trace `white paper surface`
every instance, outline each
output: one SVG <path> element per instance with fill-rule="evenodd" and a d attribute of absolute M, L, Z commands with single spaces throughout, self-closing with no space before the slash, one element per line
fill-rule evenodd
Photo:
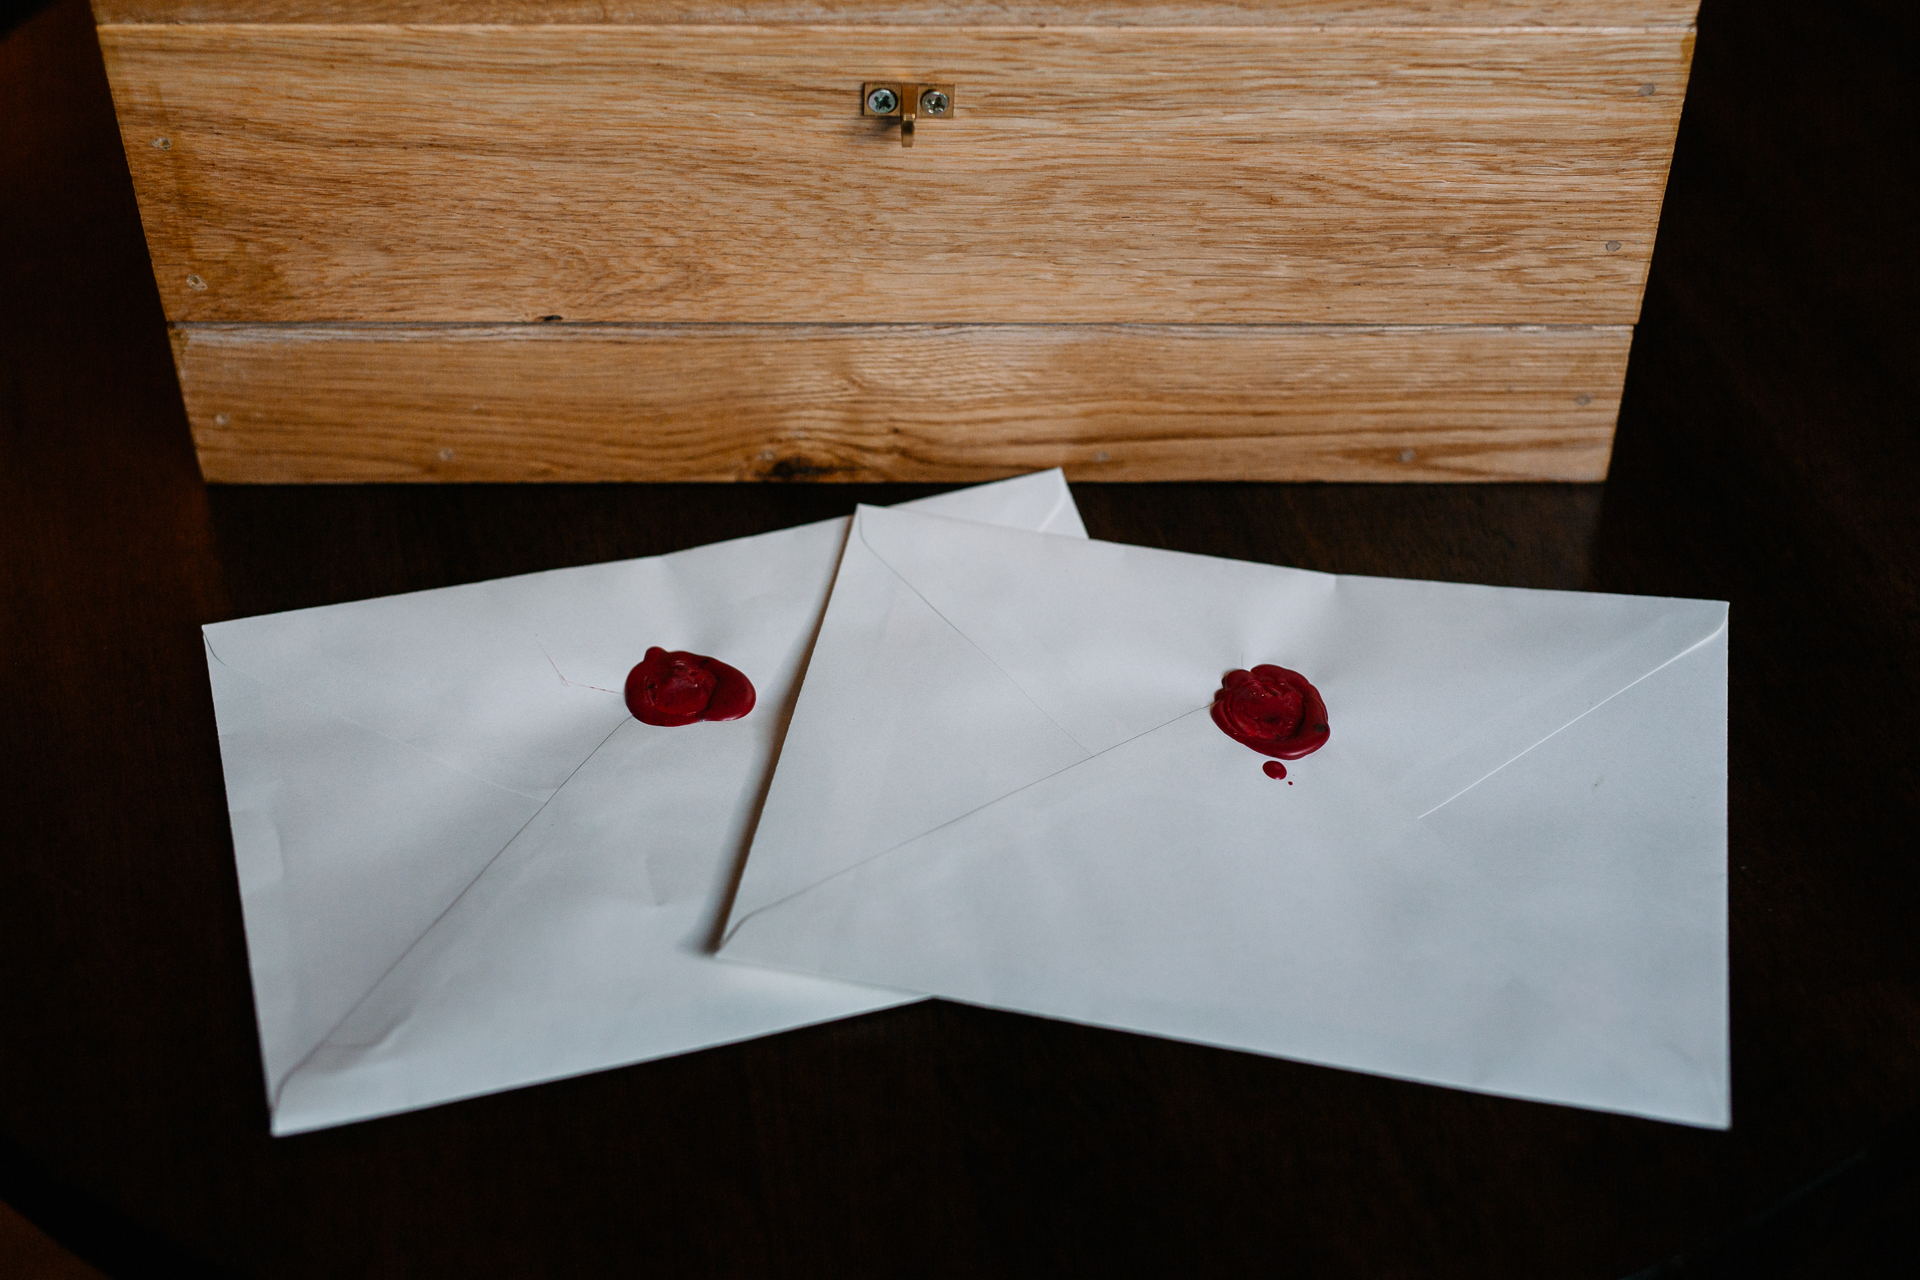
<path fill-rule="evenodd" d="M 682 552 L 216 624 L 205 629 L 274 1132 L 295 1132 L 719 1044 L 900 1003 L 900 994 L 715 963 L 707 953 L 822 611 L 849 522 L 836 520 Z M 619 692 L 628 671 L 653 644 L 712 655 L 746 672 L 759 693 L 755 712 L 739 721 L 662 730 L 631 719 Z M 1057 471 L 955 492 L 913 505 L 958 516 L 1085 538 L 1063 478 Z"/>
<path fill-rule="evenodd" d="M 1725 814 L 1726 606 L 1707 602 L 1338 577 L 1112 544 L 1046 539 L 910 513 L 860 509 L 731 914 L 721 957 L 1477 1090 L 1715 1126 L 1728 1124 Z M 1216 729 L 1207 710 L 1225 672 L 1262 662 L 1303 671 L 1324 695 L 1333 732 L 1326 748 L 1288 766 L 1292 785 L 1265 777 L 1262 758 Z"/>

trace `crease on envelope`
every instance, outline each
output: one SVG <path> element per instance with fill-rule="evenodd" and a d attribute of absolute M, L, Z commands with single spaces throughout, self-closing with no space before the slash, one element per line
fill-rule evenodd
<path fill-rule="evenodd" d="M 572 680 L 567 677 L 560 669 L 536 631 L 533 638 L 551 667 L 555 675 L 563 686 L 582 688 L 624 697 L 623 691 L 605 688 Z"/>
<path fill-rule="evenodd" d="M 714 962 L 701 945 L 712 908 L 709 893 L 674 892 L 663 902 L 651 867 L 626 853 L 631 833 L 607 829 L 596 843 L 567 819 L 592 816 L 594 797 L 579 786 L 617 787 L 633 761 L 628 753 L 649 736 L 638 724 L 624 729 L 407 955 L 288 1082 L 276 1131 L 288 1132 L 600 1069 L 645 1057 L 720 1044 L 914 1001 L 917 996 Z M 706 869 L 717 882 L 730 876 L 729 858 L 715 858 Z"/>
<path fill-rule="evenodd" d="M 971 809 L 942 821 L 921 834 L 927 836 L 963 821 L 982 810 L 1009 799 L 1032 787 L 1037 786 L 1094 760 L 1110 751 L 1116 750 L 1188 716 L 1210 710 L 1210 704 L 1184 712 L 1166 725 L 1154 726 L 1122 741 L 1093 752 L 1052 772 L 1020 784 L 1011 791 L 985 801 Z M 746 913 L 735 912 L 728 916 L 715 949 L 721 946 L 751 918 L 778 907 L 798 896 L 811 892 L 852 874 L 868 864 L 898 851 L 923 837 L 917 836 L 865 856 L 786 896 L 754 907 Z"/>
<path fill-rule="evenodd" d="M 1095 543 L 1063 548 L 999 532 L 863 508 L 815 650 L 822 677 L 805 688 L 720 954 L 728 958 L 1430 1081 L 1702 1124 L 1727 1123 L 1724 823 L 1725 605 L 1700 602 L 1343 578 Z M 868 849 L 857 803 L 818 791 L 816 775 L 877 713 L 871 702 L 975 678 L 933 664 L 896 688 L 861 681 L 910 657 L 884 643 L 928 644 L 875 621 L 906 590 L 1030 701 L 1074 686 L 1075 669 L 1144 704 L 1214 683 L 1225 666 L 1277 660 L 1317 674 L 1335 725 L 1330 745 L 1296 767 L 1300 788 L 1277 786 L 1197 708 L 1080 761 L 1029 770 L 1003 793 L 906 838 Z M 1260 856 L 1208 860 L 1213 829 L 1224 839 L 1271 839 L 1305 862 L 1266 882 Z M 1158 831 L 1165 862 L 1114 862 L 1136 819 Z M 938 733 L 901 744 L 930 781 L 954 763 Z M 1182 805 L 1223 778 L 1245 778 L 1226 812 Z M 1595 745 L 1625 757 L 1616 789 L 1582 772 Z M 1169 905 L 1186 899 L 1186 926 L 1147 946 Z M 1510 828 L 1497 849 L 1475 839 L 1505 804 Z M 1071 631 L 1092 617 L 1111 633 L 1077 649 Z M 1200 976 L 1169 988 L 1163 967 L 1193 960 Z M 1670 739 L 1643 743 L 1652 706 L 1660 705 Z M 1241 803 L 1272 811 L 1271 826 L 1232 819 Z M 1306 903 L 1276 931 L 1260 909 Z M 1070 708 L 1043 721 L 1079 728 L 1097 721 Z M 900 581 L 893 595 L 872 589 L 877 567 Z M 1357 865 L 1377 878 L 1363 895 L 1349 881 Z M 1213 876 L 1217 894 L 1193 896 L 1195 875 Z M 1085 968 L 1052 988 L 1049 965 Z M 1124 806 L 1123 828 L 1101 825 L 1110 806 Z M 851 775 L 878 788 L 885 775 L 869 766 Z M 1319 846 L 1289 841 L 1317 823 Z M 1352 853 L 1355 823 L 1373 833 Z"/>
<path fill-rule="evenodd" d="M 203 634 L 203 641 L 211 661 L 223 668 L 292 700 L 302 702 L 315 713 L 336 720 L 391 743 L 405 751 L 427 759 L 470 777 L 484 785 L 497 788 L 536 802 L 541 801 L 551 794 L 551 789 L 525 789 L 484 775 L 471 767 L 436 753 L 416 743 L 383 730 L 354 716 L 327 709 L 313 697 L 294 692 L 248 672 L 241 666 L 221 658 L 211 639 Z M 592 688 L 578 685 L 561 677 L 563 686 Z"/>
<path fill-rule="evenodd" d="M 250 950 L 268 1081 L 276 1087 L 543 803 L 278 690 L 219 660 L 209 646 L 210 678 L 226 715 L 220 732 L 242 900 L 251 938 L 273 942 Z M 323 849 L 311 847 L 298 836 L 310 814 L 339 806 L 340 788 L 320 783 L 347 781 L 353 799 L 331 828 L 346 838 Z M 421 863 L 396 855 L 417 836 L 431 832 L 474 852 L 466 859 Z M 422 764 L 439 772 L 437 786 L 416 786 Z"/>
<path fill-rule="evenodd" d="M 286 1083 L 325 1045 L 334 1041 L 344 1028 L 348 1027 L 374 994 L 382 989 L 392 975 L 419 947 L 422 939 L 432 937 L 437 926 L 456 910 L 462 900 L 486 879 L 487 874 L 498 862 L 566 791 L 567 783 L 589 766 L 607 744 L 625 725 L 618 722 L 581 763 L 493 854 L 482 861 L 445 905 L 379 973 L 367 987 L 362 996 L 317 1040 L 303 1057 L 286 1070 L 278 1086 L 269 1089 L 271 1102 L 277 1107 Z M 384 1036 L 384 1031 L 380 1036 L 356 1047 L 368 1047 Z"/>
<path fill-rule="evenodd" d="M 856 517 L 852 533 L 893 577 L 924 604 L 949 628 L 969 644 L 1004 677 L 1058 729 L 1089 755 L 1097 753 L 1098 748 L 1090 746 L 1052 714 L 1023 684 L 972 637 L 960 628 L 931 600 L 882 556 L 866 536 L 864 522 Z"/>
<path fill-rule="evenodd" d="M 1620 687 L 1590 703 L 1586 708 L 1434 805 L 1416 816 L 1425 819 L 1493 777 L 1554 737 L 1571 728 L 1581 720 L 1665 669 L 1724 636 L 1727 627 L 1724 615 L 1712 631 Z"/>
<path fill-rule="evenodd" d="M 787 716 L 761 716 L 689 737 L 639 726 L 606 684 L 623 680 L 635 633 L 669 625 L 688 648 L 732 651 L 742 616 L 773 645 L 752 664 L 770 711 L 791 712 L 795 685 L 821 616 L 789 635 L 779 619 L 822 607 L 850 521 L 830 521 L 643 560 L 588 566 L 206 627 L 274 1131 L 297 1132 L 883 1008 L 918 997 L 713 962 L 708 954 L 739 859 L 669 847 L 609 822 L 638 768 L 656 774 L 663 759 L 685 766 L 667 785 L 682 808 L 739 808 L 738 770 L 768 772 L 767 743 L 740 755 L 739 734 L 776 743 Z M 1086 530 L 1057 470 L 921 499 L 909 505 L 1083 538 Z M 326 821 L 293 825 L 328 835 L 325 849 L 283 839 L 274 806 L 291 802 L 305 819 L 326 808 Z M 533 761 L 488 741 L 496 725 L 520 731 L 530 719 L 537 733 Z M 765 784 L 721 836 L 721 845 L 742 851 Z M 279 681 L 243 670 L 214 640 L 278 669 Z M 361 670 L 391 667 L 396 656 L 405 678 L 361 688 Z M 708 608 L 717 568 L 731 602 L 718 615 Z M 465 855 L 400 856 L 410 842 Z M 426 802 L 402 793 L 401 779 L 425 783 Z M 502 616 L 524 618 L 521 636 Z M 374 838 L 354 839 L 357 820 Z"/>
<path fill-rule="evenodd" d="M 790 737 L 782 748 L 780 766 L 759 821 L 798 833 L 803 846 L 781 876 L 770 877 L 749 858 L 731 909 L 742 916 L 1032 779 L 1086 758 L 1087 750 L 1053 720 L 981 647 L 969 640 L 856 536 L 849 536 L 832 589 L 842 608 L 827 610 L 795 706 L 796 719 L 821 687 L 857 689 L 858 709 L 824 740 L 809 741 L 797 752 Z M 942 746 L 937 771 L 927 772 L 927 735 L 936 733 Z M 854 824 L 864 829 L 861 840 L 849 843 L 841 837 Z M 832 825 L 813 821 L 822 812 L 836 816 Z M 883 794 L 893 802 L 884 812 L 877 802 Z"/>
<path fill-rule="evenodd" d="M 1395 698 L 1358 704 L 1390 708 L 1393 723 L 1372 723 L 1346 712 L 1335 724 L 1367 738 L 1375 770 L 1396 788 L 1396 801 L 1415 816 L 1430 812 L 1724 628 L 1727 608 L 1718 602 L 1566 592 L 1535 591 L 1343 576 L 1336 582 L 1337 634 L 1330 670 L 1367 665 L 1372 682 L 1392 682 L 1396 673 L 1382 670 L 1381 654 L 1433 651 L 1429 666 L 1442 671 L 1473 663 L 1480 649 L 1503 654 L 1502 667 L 1481 674 L 1482 686 L 1452 698 L 1408 685 Z M 1414 617 L 1424 634 L 1407 631 Z"/>
<path fill-rule="evenodd" d="M 210 646 L 225 665 L 455 768 L 537 799 L 546 799 L 612 725 L 611 715 L 582 714 L 583 708 L 606 705 L 597 693 L 587 703 L 558 697 L 551 663 L 534 633 L 541 624 L 576 620 L 549 616 L 540 597 L 555 594 L 545 575 L 529 575 L 517 585 L 528 600 L 509 626 L 495 617 L 507 592 L 499 582 L 479 583 L 365 602 L 366 609 L 332 606 L 211 625 L 205 629 Z M 552 655 L 579 670 L 591 655 Z M 575 607 L 571 612 L 591 619 L 600 610 Z M 601 683 L 580 670 L 573 683 Z M 368 672 L 381 672 L 380 682 L 369 683 Z"/>

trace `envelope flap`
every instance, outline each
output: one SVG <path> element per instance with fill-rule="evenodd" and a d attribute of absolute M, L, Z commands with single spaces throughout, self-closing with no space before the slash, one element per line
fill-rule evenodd
<path fill-rule="evenodd" d="M 544 800 L 625 713 L 618 695 L 627 672 L 651 643 L 721 655 L 764 681 L 801 660 L 792 629 L 774 621 L 811 612 L 828 590 L 839 533 L 829 522 L 652 558 L 580 567 L 215 624 L 206 629 L 209 645 L 222 662 L 267 684 L 492 783 Z M 596 690 L 590 715 L 552 694 L 563 686 Z"/>
<path fill-rule="evenodd" d="M 1112 543 L 1038 539 L 1015 531 L 949 522 L 916 513 L 862 508 L 853 533 L 1091 754 L 1107 749 L 1210 702 L 1224 672 L 1308 651 L 1315 632 L 1324 630 L 1336 580 L 1328 575 Z"/>
<path fill-rule="evenodd" d="M 952 524 L 912 512 L 863 510 L 854 532 L 1091 754 L 1106 749 L 1209 701 L 1224 671 L 1269 662 L 1305 671 L 1326 697 L 1336 736 L 1356 747 L 1396 803 L 1419 815 L 1451 797 L 1725 627 L 1726 605 L 1718 602 L 1339 576 L 1099 542 L 1049 542 L 1013 531 Z"/>

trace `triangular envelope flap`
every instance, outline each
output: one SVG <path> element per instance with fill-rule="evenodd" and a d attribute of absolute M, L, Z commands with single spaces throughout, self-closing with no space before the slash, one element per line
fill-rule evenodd
<path fill-rule="evenodd" d="M 1293 768 L 1296 787 L 1269 779 L 1199 711 L 1037 783 L 740 923 L 724 955 L 1008 1008 L 1482 1090 L 1705 1124 L 1725 1124 L 1724 1026 L 1724 831 L 1711 818 L 1724 765 L 1724 667 L 1714 670 L 1709 646 L 1704 674 L 1683 661 L 1650 680 L 1657 700 L 1616 699 L 1448 811 L 1444 826 L 1410 820 L 1378 801 L 1377 784 L 1355 745 L 1340 738 Z M 1593 771 L 1617 775 L 1628 794 L 1613 808 L 1593 808 Z M 1523 801 L 1505 815 L 1502 795 Z"/>
<path fill-rule="evenodd" d="M 1041 777 L 1086 758 L 1087 753 L 966 637 L 935 611 L 858 537 L 858 525 L 875 511 L 862 506 L 843 556 L 731 912 L 734 921 Z M 921 516 L 941 529 L 984 529 L 972 523 Z M 1033 535 L 1038 543 L 1080 543 L 1076 539 Z"/>
<path fill-rule="evenodd" d="M 1091 753 L 1102 750 L 1209 701 L 1224 671 L 1269 662 L 1305 672 L 1325 696 L 1335 737 L 1356 744 L 1396 804 L 1416 815 L 1438 804 L 1725 625 L 1725 605 L 1711 602 L 1340 576 L 1108 543 L 1041 539 L 1019 531 L 957 524 L 921 514 L 863 509 L 854 533 Z"/>
<path fill-rule="evenodd" d="M 263 685 L 208 655 L 269 1095 L 539 808 L 539 801 L 488 782 Z M 442 851 L 433 859 L 414 856 L 426 844 Z"/>
<path fill-rule="evenodd" d="M 805 648 L 795 621 L 813 611 L 826 593 L 843 533 L 837 522 L 825 522 L 662 556 L 568 569 L 246 619 L 207 627 L 208 642 L 220 660 L 262 681 L 486 779 L 544 800 L 626 713 L 617 695 L 631 666 L 650 644 L 716 654 L 765 682 L 797 667 Z M 553 693 L 569 685 L 607 689 L 586 713 Z"/>

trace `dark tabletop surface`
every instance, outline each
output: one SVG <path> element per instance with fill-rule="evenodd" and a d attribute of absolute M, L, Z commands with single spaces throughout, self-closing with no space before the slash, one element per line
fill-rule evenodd
<path fill-rule="evenodd" d="M 200 624 L 212 620 L 681 548 L 931 492 L 926 486 L 207 488 L 199 480 L 96 47 L 83 5 L 68 0 L 17 27 L 0 46 L 0 627 L 0 1197 L 110 1274 L 386 1275 L 810 1274 L 1155 1271 L 1381 1276 L 1906 1275 L 1920 1259 L 1920 1184 L 1914 1179 L 1920 1027 L 1915 938 L 1917 566 L 1916 118 L 1904 4 L 1708 3 L 1608 483 L 1602 486 L 1076 485 L 1093 536 L 1319 569 L 1512 585 L 1699 596 L 1731 600 L 1730 837 L 1734 1127 L 1722 1133 L 1496 1098 L 937 1002 L 299 1138 L 270 1139 Z"/>

